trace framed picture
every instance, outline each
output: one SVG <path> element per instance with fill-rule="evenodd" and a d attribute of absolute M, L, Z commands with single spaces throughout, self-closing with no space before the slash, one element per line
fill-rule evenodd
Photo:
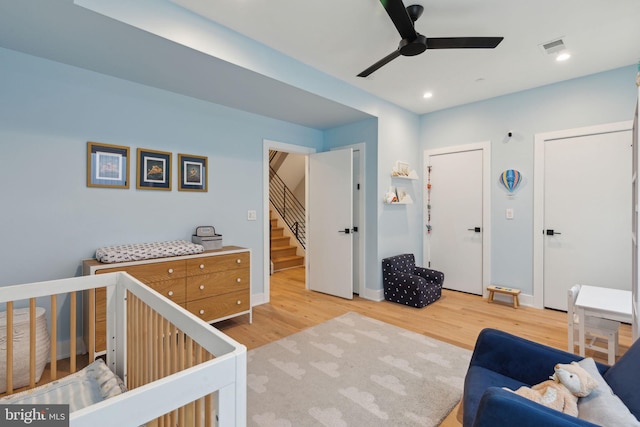
<path fill-rule="evenodd" d="M 171 191 L 171 175 L 172 153 L 160 151 L 138 148 L 137 153 L 138 168 L 137 177 L 137 189 L 154 190 L 162 190 Z"/>
<path fill-rule="evenodd" d="M 179 182 L 178 191 L 200 191 L 204 192 L 208 191 L 207 178 L 207 157 L 182 154 L 178 154 L 179 172 Z"/>
<path fill-rule="evenodd" d="M 396 161 L 396 169 L 399 177 L 400 176 L 409 176 L 410 171 L 409 168 L 409 164 L 405 162 L 400 161 Z"/>
<path fill-rule="evenodd" d="M 129 147 L 105 144 L 94 142 L 88 142 L 87 155 L 87 187 L 93 187 L 116 188 L 129 188 L 129 172 L 130 168 L 129 157 Z"/>

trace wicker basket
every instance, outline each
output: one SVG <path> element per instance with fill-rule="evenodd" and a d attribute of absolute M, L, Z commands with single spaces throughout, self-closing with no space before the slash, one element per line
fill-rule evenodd
<path fill-rule="evenodd" d="M 13 324 L 13 385 L 14 389 L 28 385 L 30 380 L 29 375 L 30 336 L 29 319 L 29 308 L 14 309 Z M 50 339 L 47 327 L 46 314 L 46 310 L 41 307 L 36 307 L 36 381 L 39 381 L 45 366 L 49 358 Z M 6 312 L 0 312 L 0 393 L 6 392 L 6 357 L 7 353 Z"/>

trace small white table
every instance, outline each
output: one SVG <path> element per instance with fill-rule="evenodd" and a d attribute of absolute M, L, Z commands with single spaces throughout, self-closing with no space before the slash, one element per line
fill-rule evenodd
<path fill-rule="evenodd" d="M 623 290 L 583 285 L 580 289 L 575 304 L 579 318 L 579 346 L 580 356 L 585 356 L 585 317 L 589 316 L 603 318 L 628 323 L 632 323 L 632 292 Z"/>

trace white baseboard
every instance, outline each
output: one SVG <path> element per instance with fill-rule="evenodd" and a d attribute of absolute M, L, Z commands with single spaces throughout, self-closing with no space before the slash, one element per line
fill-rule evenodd
<path fill-rule="evenodd" d="M 359 296 L 365 299 L 380 302 L 384 300 L 384 293 L 382 289 L 380 290 L 373 290 L 367 289 L 365 287 L 364 292 L 361 292 Z"/>

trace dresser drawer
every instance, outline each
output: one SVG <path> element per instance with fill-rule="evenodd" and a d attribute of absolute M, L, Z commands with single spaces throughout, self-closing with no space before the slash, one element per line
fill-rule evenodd
<path fill-rule="evenodd" d="M 249 268 L 249 261 L 250 257 L 248 252 L 242 252 L 242 253 L 196 258 L 187 260 L 187 275 L 190 276 L 234 269 L 245 268 Z"/>
<path fill-rule="evenodd" d="M 166 280 L 149 284 L 147 285 L 177 304 L 183 304 L 186 300 L 185 278 L 181 278 L 180 279 Z"/>
<path fill-rule="evenodd" d="M 176 261 L 167 261 L 156 263 L 151 263 L 132 266 L 116 267 L 97 270 L 95 274 L 100 274 L 118 271 L 125 271 L 137 279 L 146 284 L 154 282 L 185 277 L 186 275 L 186 263 L 183 259 Z"/>
<path fill-rule="evenodd" d="M 244 311 L 248 311 L 250 307 L 250 298 L 249 289 L 241 291 L 237 291 L 218 296 L 206 298 L 194 301 L 186 302 L 186 309 L 206 321 L 210 321 Z"/>
<path fill-rule="evenodd" d="M 224 294 L 235 291 L 242 290 L 249 291 L 249 269 L 244 269 L 230 270 L 216 273 L 206 274 L 195 276 L 187 277 L 186 293 L 186 297 L 188 301 Z"/>

